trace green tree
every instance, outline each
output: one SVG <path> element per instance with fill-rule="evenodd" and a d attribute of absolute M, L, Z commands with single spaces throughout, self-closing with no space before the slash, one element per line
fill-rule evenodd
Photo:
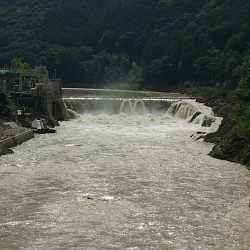
<path fill-rule="evenodd" d="M 23 72 L 27 71 L 31 69 L 31 67 L 27 62 L 23 62 L 21 58 L 13 58 L 11 61 L 11 70 L 19 72 Z"/>

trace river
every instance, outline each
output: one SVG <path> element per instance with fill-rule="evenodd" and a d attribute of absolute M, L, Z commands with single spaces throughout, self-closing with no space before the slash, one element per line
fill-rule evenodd
<path fill-rule="evenodd" d="M 211 158 L 208 153 L 213 145 L 189 137 L 197 130 L 201 130 L 201 126 L 171 116 L 167 113 L 149 113 L 137 115 L 123 113 L 115 114 L 86 114 L 61 124 L 57 129 L 57 134 L 41 135 L 15 148 L 15 154 L 0 157 L 0 250 L 64 250 L 125 249 L 129 250 L 146 249 L 250 249 L 250 214 L 248 207 L 250 188 L 250 178 L 249 171 L 241 165 Z"/>

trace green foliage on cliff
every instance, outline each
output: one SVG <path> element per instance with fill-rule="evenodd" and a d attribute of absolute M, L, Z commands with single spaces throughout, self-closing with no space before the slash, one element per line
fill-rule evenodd
<path fill-rule="evenodd" d="M 237 102 L 232 112 L 226 112 L 223 114 L 224 118 L 222 125 L 217 133 L 208 136 L 207 140 L 216 143 L 211 155 L 219 158 L 239 162 L 246 165 L 250 168 L 250 56 L 245 56 L 243 62 L 237 69 L 238 73 L 242 76 L 237 89 L 235 93 L 237 97 Z"/>
<path fill-rule="evenodd" d="M 23 62 L 21 58 L 14 58 L 11 60 L 11 64 L 10 67 L 12 71 L 23 72 L 24 72 L 31 69 L 31 67 L 27 62 Z"/>

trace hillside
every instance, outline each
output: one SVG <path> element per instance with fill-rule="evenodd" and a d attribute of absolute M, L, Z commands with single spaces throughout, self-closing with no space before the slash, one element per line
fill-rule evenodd
<path fill-rule="evenodd" d="M 181 83 L 187 86 L 200 84 L 221 86 L 236 87 L 240 77 L 235 70 L 243 61 L 243 57 L 249 54 L 250 30 L 250 3 L 246 0 L 235 1 L 231 0 L 222 1 L 218 0 L 211 1 L 205 0 L 126 0 L 74 0 L 70 1 L 56 0 L 12 0 L 0 5 L 1 36 L 0 47 L 0 63 L 4 64 L 14 57 L 21 57 L 32 65 L 45 64 L 49 67 L 51 74 L 56 70 L 57 74 L 65 80 L 65 84 L 71 84 L 89 86 L 101 85 L 106 81 L 128 81 L 127 76 L 133 62 L 140 66 L 141 70 L 137 75 L 133 72 L 130 80 L 139 81 L 142 88 L 157 89 L 164 90 L 175 87 Z"/>

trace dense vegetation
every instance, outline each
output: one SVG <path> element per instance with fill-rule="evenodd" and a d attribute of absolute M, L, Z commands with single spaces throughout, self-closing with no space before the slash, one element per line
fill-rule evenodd
<path fill-rule="evenodd" d="M 21 58 L 32 66 L 41 64 L 46 65 L 49 69 L 51 77 L 58 76 L 62 78 L 65 86 L 78 87 L 102 87 L 106 85 L 110 87 L 163 90 L 206 86 L 234 90 L 238 99 L 235 111 L 228 116 L 229 126 L 218 143 L 224 148 L 238 140 L 244 144 L 242 156 L 238 153 L 237 160 L 244 163 L 250 164 L 249 146 L 250 142 L 250 26 L 250 0 L 97 0 L 7 0 L 0 4 L 0 35 L 0 64 L 4 65 L 13 58 Z"/>
<path fill-rule="evenodd" d="M 56 74 L 64 79 L 65 86 L 101 86 L 106 82 L 140 82 L 139 88 L 166 90 L 181 85 L 189 86 L 208 85 L 235 88 L 241 77 L 236 70 L 237 66 L 243 64 L 243 58 L 249 54 L 250 30 L 250 2 L 246 0 L 212 0 L 78 0 L 66 1 L 62 0 L 8 0 L 0 5 L 1 36 L 0 43 L 0 63 L 5 64 L 12 58 L 20 57 L 32 65 L 44 64 L 48 66 L 52 76 Z"/>
<path fill-rule="evenodd" d="M 220 135 L 215 142 L 217 143 L 212 153 L 213 156 L 221 158 L 239 162 L 245 164 L 250 168 L 250 55 L 244 58 L 243 64 L 240 68 L 242 77 L 239 83 L 239 86 L 236 91 L 237 98 L 237 103 L 234 111 L 228 114 L 225 121 L 228 122 L 228 130 L 226 130 L 224 135 Z M 223 126 L 219 131 L 219 132 L 223 131 Z"/>

